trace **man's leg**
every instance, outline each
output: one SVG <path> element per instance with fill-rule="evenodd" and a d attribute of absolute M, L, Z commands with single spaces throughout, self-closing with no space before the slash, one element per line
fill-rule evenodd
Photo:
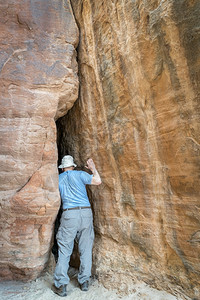
<path fill-rule="evenodd" d="M 78 277 L 78 282 L 82 285 L 85 281 L 89 281 L 91 275 L 92 261 L 92 251 L 94 238 L 93 219 L 92 215 L 92 211 L 90 209 L 88 210 L 83 210 L 81 211 L 82 215 L 81 222 L 82 220 L 81 226 L 81 230 L 79 231 L 78 238 L 78 242 L 80 257 L 80 265 Z"/>
<path fill-rule="evenodd" d="M 55 269 L 54 276 L 54 282 L 56 287 L 58 288 L 62 285 L 67 285 L 69 282 L 69 277 L 67 273 L 68 272 L 69 264 L 70 257 L 72 253 L 74 244 L 74 240 L 76 236 L 77 232 L 77 229 L 79 221 L 75 218 L 71 218 L 67 217 L 67 218 L 62 217 L 61 224 L 57 234 L 57 241 L 59 249 L 58 252 L 58 261 Z M 70 215 L 70 211 L 67 211 L 68 215 Z"/>

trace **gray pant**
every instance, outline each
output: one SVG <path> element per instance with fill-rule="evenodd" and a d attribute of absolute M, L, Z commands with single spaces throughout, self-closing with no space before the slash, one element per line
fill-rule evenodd
<path fill-rule="evenodd" d="M 92 259 L 92 250 L 94 238 L 93 220 L 92 211 L 89 207 L 86 209 L 82 209 L 63 211 L 61 219 L 61 223 L 56 237 L 58 245 L 58 261 L 55 269 L 54 276 L 54 282 L 56 287 L 60 287 L 61 285 L 68 284 L 69 280 L 68 272 L 70 257 L 72 253 L 74 244 L 74 240 L 77 236 L 78 241 L 78 245 L 80 256 L 80 265 L 78 277 L 78 282 L 81 284 L 89 279 L 91 275 Z"/>

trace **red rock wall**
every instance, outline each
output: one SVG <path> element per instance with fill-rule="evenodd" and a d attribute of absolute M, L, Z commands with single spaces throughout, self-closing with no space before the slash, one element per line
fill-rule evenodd
<path fill-rule="evenodd" d="M 38 0 L 33 1 L 25 0 L 18 1 L 14 0 L 0 1 L 0 88 L 1 92 L 0 109 L 0 124 L 1 128 L 0 143 L 0 171 L 1 235 L 0 276 L 4 279 L 32 279 L 39 275 L 48 260 L 53 225 L 59 206 L 56 136 L 56 129 L 54 120 L 64 115 L 77 98 L 78 88 L 76 53 L 75 48 L 78 42 L 78 30 L 68 1 Z"/>
<path fill-rule="evenodd" d="M 139 279 L 159 288 L 170 290 L 174 293 L 178 290 L 192 297 L 199 297 L 200 252 L 199 201 L 200 190 L 199 177 L 199 156 L 200 152 L 199 133 L 199 60 L 199 18 L 200 4 L 198 0 L 132 1 L 72 0 L 72 5 L 80 31 L 80 42 L 78 50 L 80 89 L 79 99 L 67 115 L 58 121 L 60 156 L 69 153 L 75 155 L 76 161 L 82 164 L 90 156 L 94 158 L 104 183 L 92 189 L 92 196 L 95 218 L 96 239 L 94 255 L 95 270 L 102 282 L 107 286 L 113 286 L 126 291 L 130 290 L 133 281 Z"/>

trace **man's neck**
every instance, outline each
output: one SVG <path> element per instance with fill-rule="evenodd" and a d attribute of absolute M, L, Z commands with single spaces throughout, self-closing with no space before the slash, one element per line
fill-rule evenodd
<path fill-rule="evenodd" d="M 75 170 L 74 169 L 73 165 L 72 167 L 63 168 L 63 172 L 71 170 Z"/>

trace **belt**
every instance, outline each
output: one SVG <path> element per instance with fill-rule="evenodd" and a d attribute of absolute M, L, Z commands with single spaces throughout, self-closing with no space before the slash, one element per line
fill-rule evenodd
<path fill-rule="evenodd" d="M 85 209 L 92 208 L 89 206 L 84 206 L 82 207 L 76 207 L 64 209 L 62 210 L 65 211 L 72 210 Z"/>

